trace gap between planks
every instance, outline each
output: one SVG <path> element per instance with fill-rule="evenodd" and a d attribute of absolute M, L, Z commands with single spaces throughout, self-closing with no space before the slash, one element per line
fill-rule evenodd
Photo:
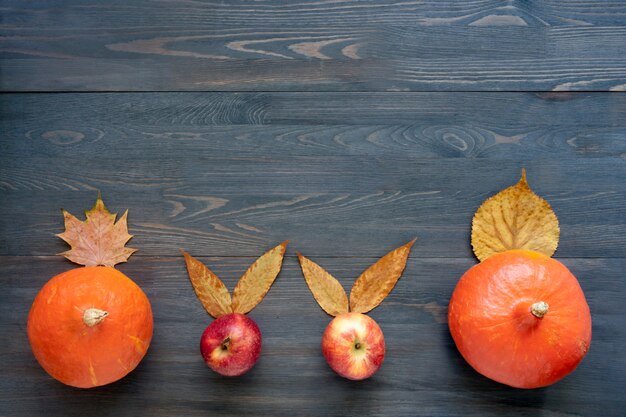
<path fill-rule="evenodd" d="M 339 94 L 400 94 L 404 95 L 411 94 L 442 94 L 471 93 L 492 94 L 496 93 L 509 94 L 513 93 L 526 94 L 541 94 L 545 93 L 569 95 L 574 94 L 626 94 L 626 91 L 596 90 L 581 90 L 565 91 L 543 90 L 460 90 L 441 91 L 433 90 L 388 91 L 382 90 L 299 90 L 219 90 L 214 90 L 4 90 L 0 91 L 0 95 L 5 94 L 98 94 L 127 94 L 131 93 L 136 94 L 190 93 L 243 94 L 322 94 L 326 93 Z"/>

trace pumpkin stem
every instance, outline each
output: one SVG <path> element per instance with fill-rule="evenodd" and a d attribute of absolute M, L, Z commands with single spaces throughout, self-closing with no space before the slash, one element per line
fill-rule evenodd
<path fill-rule="evenodd" d="M 547 303 L 543 301 L 539 301 L 531 305 L 531 312 L 535 317 L 539 318 L 543 318 L 548 311 L 549 307 Z"/>
<path fill-rule="evenodd" d="M 84 311 L 83 318 L 84 323 L 89 327 L 93 327 L 103 321 L 109 312 L 95 308 L 90 308 Z"/>

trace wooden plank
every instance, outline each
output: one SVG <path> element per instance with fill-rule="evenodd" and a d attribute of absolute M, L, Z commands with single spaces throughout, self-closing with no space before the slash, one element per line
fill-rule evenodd
<path fill-rule="evenodd" d="M 64 7 L 37 2 L 21 3 L 11 1 L 1 10 L 3 35 L 0 40 L 1 91 L 175 91 L 179 90 L 220 91 L 475 91 L 626 90 L 626 7 L 623 2 L 560 2 L 504 5 L 496 0 L 464 2 L 312 1 L 228 2 L 220 4 L 181 0 L 162 1 L 157 8 L 149 1 L 125 3 L 81 1 L 64 1 Z"/>
<path fill-rule="evenodd" d="M 153 171 L 137 170 L 136 165 L 146 165 L 145 160 L 105 161 L 72 165 L 72 160 L 65 159 L 47 169 L 20 169 L 11 163 L 2 177 L 19 186 L 21 191 L 3 191 L 0 246 L 1 254 L 48 255 L 59 253 L 67 246 L 53 235 L 62 231 L 61 206 L 77 215 L 94 203 L 97 189 L 101 190 L 111 209 L 120 213 L 127 207 L 130 211 L 130 230 L 135 236 L 133 246 L 140 249 L 138 256 L 173 255 L 182 247 L 200 254 L 228 256 L 254 255 L 283 240 L 290 239 L 300 250 L 316 255 L 357 256 L 378 256 L 384 249 L 398 246 L 417 236 L 416 257 L 472 256 L 469 241 L 471 217 L 481 202 L 496 192 L 517 181 L 521 164 L 507 162 L 496 164 L 485 162 L 466 164 L 464 160 L 426 161 L 389 159 L 385 165 L 373 159 L 348 158 L 339 161 L 317 160 L 313 162 L 300 159 L 272 163 L 262 170 L 257 164 L 227 160 L 157 160 L 155 164 L 177 167 L 183 171 L 194 171 L 208 164 L 231 170 L 224 174 L 214 170 L 201 175 L 181 176 L 168 183 L 167 174 L 153 167 Z M 593 161 L 589 163 L 526 163 L 531 182 L 539 194 L 549 200 L 559 216 L 562 231 L 558 255 L 564 257 L 625 256 L 626 246 L 623 238 L 626 228 L 623 215 L 626 177 L 622 162 Z M 31 166 L 43 166 L 45 160 L 23 160 L 19 162 Z M 398 177 L 404 177 L 400 183 L 393 183 Z"/>
<path fill-rule="evenodd" d="M 564 27 L 581 26 L 623 26 L 626 7 L 621 0 L 602 0 L 591 2 L 583 0 L 570 0 L 566 2 L 551 0 L 530 3 L 512 2 L 506 5 L 497 0 L 468 1 L 438 0 L 396 2 L 392 0 L 334 0 L 322 2 L 314 0 L 283 1 L 279 0 L 256 1 L 252 0 L 240 0 L 220 3 L 183 0 L 162 0 L 157 8 L 150 0 L 137 0 L 130 4 L 122 0 L 103 1 L 69 0 L 53 4 L 42 0 L 36 0 L 24 3 L 14 0 L 6 0 L 3 4 L 3 22 L 9 29 L 18 27 L 68 29 L 69 18 L 77 29 L 108 29 L 123 28 L 150 29 L 158 26 L 155 22 L 161 23 L 164 30 L 175 28 L 195 29 L 204 28 L 209 24 L 227 27 L 252 26 L 262 27 L 271 24 L 279 24 L 283 27 L 301 27 L 310 25 L 347 26 L 411 25 L 506 26 Z"/>
<path fill-rule="evenodd" d="M 620 416 L 625 408 L 626 360 L 619 347 L 626 334 L 622 307 L 626 301 L 623 273 L 626 259 L 565 259 L 565 263 L 579 278 L 591 308 L 594 322 L 594 334 L 590 351 L 575 373 L 551 387 L 537 390 L 514 390 L 477 375 L 460 357 L 448 333 L 446 322 L 446 306 L 455 284 L 462 273 L 476 262 L 471 259 L 419 259 L 411 257 L 404 275 L 385 302 L 371 313 L 385 332 L 387 355 L 383 367 L 371 380 L 355 383 L 336 377 L 324 362 L 319 347 L 321 334 L 330 319 L 316 304 L 305 284 L 294 255 L 294 248 L 290 248 L 279 278 L 264 300 L 250 315 L 262 328 L 264 340 L 262 358 L 254 370 L 243 378 L 227 379 L 218 377 L 205 367 L 198 352 L 198 338 L 210 320 L 197 300 L 187 279 L 182 257 L 160 258 L 135 257 L 119 268 L 143 287 L 151 300 L 155 317 L 155 336 L 147 357 L 135 372 L 118 383 L 98 389 L 85 391 L 68 388 L 50 379 L 39 367 L 30 352 L 25 330 L 28 308 L 37 291 L 49 277 L 73 266 L 61 257 L 0 257 L 0 354 L 3 376 L 0 380 L 0 412 L 3 416 L 48 415 L 78 416 L 197 415 L 240 416 L 244 415 L 309 416 L 354 415 L 412 416 L 416 415 L 469 416 L 509 415 L 524 416 L 578 416 L 589 415 Z M 325 266 L 348 288 L 361 271 L 375 260 L 371 258 L 340 259 L 316 257 L 316 261 Z M 232 289 L 238 277 L 255 258 L 202 258 Z"/>
<path fill-rule="evenodd" d="M 275 242 L 289 239 L 313 255 L 378 256 L 383 248 L 392 248 L 418 236 L 419 257 L 471 256 L 468 240 L 471 216 L 485 198 L 516 182 L 522 167 L 528 168 L 531 185 L 554 205 L 561 222 L 562 237 L 558 254 L 563 257 L 626 256 L 624 216 L 626 182 L 624 129 L 626 96 L 611 94 L 436 94 L 377 94 L 236 94 L 106 94 L 14 95 L 4 96 L 1 126 L 7 134 L 0 139 L 0 190 L 2 201 L 0 255 L 50 255 L 62 251 L 65 245 L 53 236 L 62 227 L 59 206 L 78 214 L 91 205 L 99 189 L 113 210 L 131 209 L 130 224 L 140 256 L 169 256 L 183 246 L 198 253 L 226 256 L 256 255 Z M 240 126 L 260 122 L 264 126 Z"/>
<path fill-rule="evenodd" d="M 209 134 L 218 126 L 239 125 L 255 125 L 254 129 L 261 131 L 257 125 L 282 125 L 331 126 L 359 125 L 370 126 L 403 126 L 411 131 L 401 133 L 409 143 L 400 149 L 405 153 L 410 147 L 428 148 L 422 142 L 440 142 L 447 138 L 456 154 L 442 151 L 435 156 L 489 156 L 480 152 L 493 145 L 519 144 L 523 154 L 537 156 L 540 149 L 560 156 L 570 154 L 594 156 L 594 149 L 600 149 L 604 156 L 621 156 L 622 129 L 626 127 L 626 95 L 598 93 L 487 93 L 473 92 L 315 93 L 292 92 L 274 93 L 195 93 L 4 94 L 0 96 L 0 125 L 4 131 L 21 138 L 25 135 L 47 147 L 48 141 L 59 146 L 66 142 L 95 141 L 106 135 L 123 136 L 133 139 L 146 129 L 158 139 L 157 133 L 171 134 L 182 140 L 186 138 L 176 128 Z M 574 135 L 581 128 L 586 135 L 595 128 L 601 129 L 597 136 L 608 135 L 609 145 L 599 140 L 586 144 L 584 135 Z M 384 132 L 369 140 L 373 142 L 389 140 L 389 145 L 376 147 L 376 153 L 388 147 L 400 148 L 399 140 L 384 139 L 396 132 Z M 337 152 L 343 153 L 340 136 L 335 144 L 329 143 L 333 155 Z M 477 153 L 460 152 L 466 147 L 475 149 Z M 364 143 L 354 147 L 356 152 L 368 144 Z M 231 145 L 242 151 L 246 146 Z M 55 130 L 69 130 L 66 135 Z M 454 129 L 460 130 L 455 139 Z M 581 142 L 580 149 L 572 151 Z M 311 147 L 301 150 L 309 153 Z M 63 109 L 63 118 L 58 112 Z"/>

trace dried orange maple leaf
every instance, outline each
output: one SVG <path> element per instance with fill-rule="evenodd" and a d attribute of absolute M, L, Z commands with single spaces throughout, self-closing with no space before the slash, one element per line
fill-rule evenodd
<path fill-rule="evenodd" d="M 100 265 L 112 267 L 118 263 L 125 262 L 136 249 L 124 247 L 133 236 L 128 233 L 127 220 L 128 211 L 116 222 L 116 215 L 109 212 L 106 208 L 99 194 L 93 209 L 86 211 L 86 220 L 82 221 L 63 209 L 65 224 L 65 231 L 57 235 L 71 246 L 71 249 L 61 254 L 71 261 L 86 266 L 93 266 Z"/>
<path fill-rule="evenodd" d="M 255 261 L 242 276 L 238 282 L 233 292 L 232 301 L 232 310 L 237 313 L 244 314 L 250 311 L 261 301 L 272 285 L 280 271 L 288 242 L 288 240 L 269 250 Z"/>
<path fill-rule="evenodd" d="M 509 187 L 486 200 L 477 210 L 472 221 L 472 231 L 471 242 L 475 255 L 481 261 L 496 253 L 502 252 L 513 249 L 524 249 L 540 252 L 551 257 L 557 249 L 560 233 L 558 219 L 548 202 L 535 194 L 527 183 L 525 170 L 522 170 L 522 175 L 520 180 L 516 185 Z"/>
<path fill-rule="evenodd" d="M 224 283 L 207 267 L 201 262 L 184 251 L 181 250 L 184 256 L 190 280 L 197 296 L 208 313 L 215 318 L 232 312 L 231 297 Z"/>
<path fill-rule="evenodd" d="M 354 312 L 365 313 L 371 310 L 380 304 L 393 288 L 404 271 L 410 250 L 416 239 L 400 247 L 393 250 L 384 256 L 362 273 L 353 285 L 350 295 L 350 310 Z"/>
<path fill-rule="evenodd" d="M 298 257 L 305 280 L 314 297 L 322 309 L 331 316 L 336 316 L 348 312 L 349 308 L 348 299 L 345 291 L 339 282 L 329 273 L 320 266 L 302 255 L 298 253 Z"/>

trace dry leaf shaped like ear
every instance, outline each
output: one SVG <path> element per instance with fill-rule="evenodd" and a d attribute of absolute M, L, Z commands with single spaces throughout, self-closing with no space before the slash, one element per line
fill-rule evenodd
<path fill-rule="evenodd" d="M 404 271 L 411 248 L 416 239 L 400 247 L 395 249 L 384 256 L 360 275 L 353 286 L 350 295 L 350 310 L 354 312 L 365 313 L 371 310 L 380 304 L 393 288 Z"/>
<path fill-rule="evenodd" d="M 224 283 L 207 267 L 201 262 L 184 251 L 180 250 L 184 256 L 189 277 L 195 292 L 208 314 L 216 318 L 232 312 L 231 301 L 231 297 Z"/>
<path fill-rule="evenodd" d="M 232 303 L 233 312 L 244 314 L 252 310 L 263 298 L 270 288 L 280 271 L 288 242 L 287 240 L 267 252 L 256 260 L 248 269 L 240 279 L 233 292 Z"/>
<path fill-rule="evenodd" d="M 93 266 L 102 265 L 112 267 L 118 263 L 125 262 L 136 249 L 124 247 L 132 235 L 128 234 L 127 219 L 128 210 L 116 223 L 116 214 L 109 213 L 103 202 L 99 194 L 93 209 L 86 211 L 86 220 L 82 221 L 63 209 L 65 224 L 65 231 L 57 235 L 71 246 L 71 249 L 61 254 L 71 261 L 84 266 Z"/>
<path fill-rule="evenodd" d="M 474 253 L 481 262 L 493 254 L 515 249 L 524 249 L 540 252 L 551 257 L 557 249 L 560 233 L 558 219 L 547 201 L 538 196 L 532 191 L 527 182 L 525 170 L 523 170 L 521 179 L 516 185 L 509 187 L 488 199 L 477 210 L 472 221 L 472 232 L 471 241 Z"/>
<path fill-rule="evenodd" d="M 339 282 L 329 273 L 320 266 L 307 258 L 298 253 L 298 257 L 305 280 L 314 297 L 322 309 L 331 316 L 336 316 L 345 313 L 349 311 L 348 299 L 345 291 Z"/>

